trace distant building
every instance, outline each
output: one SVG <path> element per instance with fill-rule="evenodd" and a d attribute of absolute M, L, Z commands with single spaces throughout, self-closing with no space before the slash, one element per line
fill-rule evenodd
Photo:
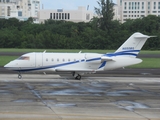
<path fill-rule="evenodd" d="M 114 14 L 113 19 L 114 20 L 120 20 L 119 7 L 117 4 L 114 4 L 113 9 Z"/>
<path fill-rule="evenodd" d="M 123 24 L 126 20 L 127 19 L 134 19 L 141 18 L 145 17 L 149 15 L 153 15 L 160 16 L 160 0 L 118 0 L 117 3 L 118 3 L 120 18 L 120 20 Z"/>
<path fill-rule="evenodd" d="M 29 17 L 33 17 L 36 23 L 38 19 L 38 12 L 40 9 L 40 0 L 0 0 L 0 18 L 6 18 L 6 19 L 15 17 L 16 18 L 23 21 L 27 20 Z"/>
<path fill-rule="evenodd" d="M 57 9 L 51 10 L 41 9 L 40 11 L 40 0 L 0 0 L 0 18 L 6 18 L 6 19 L 14 17 L 20 20 L 24 21 L 28 19 L 30 17 L 32 17 L 35 23 L 42 23 L 46 20 L 50 19 L 57 20 L 62 20 L 76 22 L 88 22 L 95 16 L 93 12 L 94 11 L 89 11 L 84 7 L 78 7 L 78 9 L 76 10 L 71 10 Z M 134 19 L 141 18 L 145 17 L 149 15 L 153 15 L 160 16 L 160 0 L 117 0 L 117 4 L 114 5 L 114 20 L 118 20 L 123 23 L 128 19 Z"/>
<path fill-rule="evenodd" d="M 50 19 L 55 20 L 62 20 L 76 22 L 89 22 L 93 17 L 93 12 L 91 11 L 86 10 L 86 8 L 84 7 L 78 7 L 78 9 L 76 10 L 66 10 L 62 9 L 52 10 L 45 10 L 43 9 L 39 11 L 39 22 L 43 22 L 42 23 L 46 20 Z"/>

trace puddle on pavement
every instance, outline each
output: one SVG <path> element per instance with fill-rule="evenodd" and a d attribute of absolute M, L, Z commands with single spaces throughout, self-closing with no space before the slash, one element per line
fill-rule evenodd
<path fill-rule="evenodd" d="M 104 88 L 109 87 L 110 87 L 110 85 L 106 83 L 93 82 L 92 81 L 90 85 L 94 87 L 106 87 Z"/>
<path fill-rule="evenodd" d="M 26 103 L 31 102 L 36 102 L 36 100 L 28 99 L 17 99 L 19 100 L 15 100 L 12 102 L 21 103 L 25 103 L 28 102 Z"/>
<path fill-rule="evenodd" d="M 125 109 L 129 111 L 134 111 L 134 109 L 146 109 L 150 107 L 146 105 L 141 103 L 130 101 L 118 101 L 116 102 L 115 102 L 119 107 Z"/>
<path fill-rule="evenodd" d="M 50 86 L 57 87 L 61 87 L 68 86 L 66 84 L 62 83 L 56 83 L 54 84 L 46 84 L 46 86 Z"/>
<path fill-rule="evenodd" d="M 0 90 L 0 95 L 7 95 L 12 94 L 11 91 L 7 90 Z"/>
<path fill-rule="evenodd" d="M 16 88 L 19 89 L 17 88 L 21 88 L 23 87 L 19 85 L 15 85 L 9 84 L 7 85 L 0 85 L 0 89 L 8 89 L 6 90 Z"/>
<path fill-rule="evenodd" d="M 115 91 L 107 92 L 107 94 L 105 95 L 110 96 L 127 96 L 131 94 L 132 93 L 142 93 L 142 91 L 130 90 L 121 90 L 119 91 Z"/>
<path fill-rule="evenodd" d="M 43 95 L 96 95 L 100 96 L 100 94 L 104 94 L 104 90 L 102 90 L 94 88 L 85 88 L 81 89 L 63 89 L 57 90 L 45 91 L 41 91 L 40 94 Z"/>
<path fill-rule="evenodd" d="M 74 90 L 70 89 L 63 89 L 65 90 L 60 90 L 46 91 L 41 91 L 40 94 L 43 95 L 84 95 L 85 93 L 85 91 Z"/>
<path fill-rule="evenodd" d="M 77 105 L 76 104 L 68 103 L 61 103 L 59 104 L 54 105 L 57 107 L 76 107 Z"/>

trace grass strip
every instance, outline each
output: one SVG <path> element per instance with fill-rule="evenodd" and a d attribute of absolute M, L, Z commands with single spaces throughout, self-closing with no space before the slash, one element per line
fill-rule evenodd
<path fill-rule="evenodd" d="M 84 52 L 93 53 L 112 53 L 116 50 L 93 50 L 81 49 L 83 50 L 79 49 L 19 49 L 11 48 L 7 49 L 9 48 L 5 49 L 1 48 L 0 51 L 1 52 L 22 52 L 26 53 L 31 52 L 42 52 L 46 50 L 46 52 L 62 52 L 69 53 L 67 52 L 78 53 L 80 51 L 82 51 L 84 54 Z M 143 50 L 139 53 L 142 54 L 160 54 L 160 50 L 153 51 Z"/>
<path fill-rule="evenodd" d="M 4 57 L 0 56 L 0 66 L 3 66 L 8 63 L 12 60 L 16 59 L 17 58 L 19 57 L 17 56 L 2 56 Z"/>
<path fill-rule="evenodd" d="M 0 52 L 22 52 L 26 53 L 31 52 L 42 52 L 46 50 L 46 52 L 57 52 L 72 53 L 76 53 L 80 52 L 80 51 L 84 53 L 84 52 L 93 53 L 101 53 L 114 52 L 114 50 L 92 50 L 82 49 L 84 50 L 78 49 L 0 49 Z"/>
<path fill-rule="evenodd" d="M 143 60 L 142 63 L 131 66 L 127 67 L 130 68 L 160 68 L 160 59 L 158 58 L 140 58 Z"/>

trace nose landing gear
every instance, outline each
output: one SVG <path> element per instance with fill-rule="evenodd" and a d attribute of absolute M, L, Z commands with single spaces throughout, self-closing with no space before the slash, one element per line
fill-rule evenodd
<path fill-rule="evenodd" d="M 22 76 L 20 72 L 19 71 L 18 78 L 21 79 L 22 79 Z"/>

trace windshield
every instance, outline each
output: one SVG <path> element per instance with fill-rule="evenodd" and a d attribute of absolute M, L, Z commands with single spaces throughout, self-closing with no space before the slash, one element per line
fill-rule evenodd
<path fill-rule="evenodd" d="M 26 56 L 22 56 L 17 59 L 19 60 L 30 60 L 30 57 Z"/>

